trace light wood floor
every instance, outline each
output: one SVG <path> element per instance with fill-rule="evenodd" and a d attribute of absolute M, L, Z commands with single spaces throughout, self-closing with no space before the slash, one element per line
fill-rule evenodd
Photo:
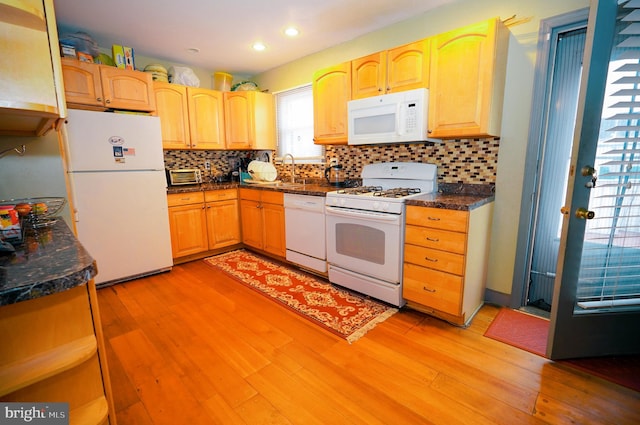
<path fill-rule="evenodd" d="M 420 313 L 403 309 L 351 345 L 199 261 L 177 266 L 170 272 L 98 290 L 118 423 L 122 425 L 169 424 L 398 424 L 640 424 L 640 393 L 567 368 L 540 357 L 482 336 L 499 309 L 485 305 L 467 329 L 460 329 Z"/>

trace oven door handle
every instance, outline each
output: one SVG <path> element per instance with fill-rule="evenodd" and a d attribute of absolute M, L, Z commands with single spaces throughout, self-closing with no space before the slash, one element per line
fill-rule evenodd
<path fill-rule="evenodd" d="M 355 218 L 359 218 L 374 221 L 395 222 L 399 223 L 400 215 L 394 214 L 381 213 L 370 211 L 362 211 L 351 209 L 331 207 L 332 206 L 326 206 L 326 211 L 328 215 Z"/>

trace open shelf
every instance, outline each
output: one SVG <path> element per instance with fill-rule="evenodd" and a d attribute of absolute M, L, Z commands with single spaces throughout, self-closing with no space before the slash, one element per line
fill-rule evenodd
<path fill-rule="evenodd" d="M 100 397 L 88 403 L 69 412 L 69 425 L 97 425 L 106 423 L 108 415 L 108 405 L 105 397 Z"/>
<path fill-rule="evenodd" d="M 93 334 L 34 355 L 5 365 L 0 366 L 0 397 L 13 392 L 60 373 L 82 363 L 92 357 L 97 351 L 97 343 L 96 338 Z"/>

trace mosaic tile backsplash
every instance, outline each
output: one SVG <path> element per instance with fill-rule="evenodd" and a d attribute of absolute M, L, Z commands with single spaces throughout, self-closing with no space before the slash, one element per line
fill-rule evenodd
<path fill-rule="evenodd" d="M 407 144 L 373 145 L 350 146 L 346 145 L 326 145 L 325 157 L 327 164 L 331 158 L 337 158 L 339 163 L 342 164 L 348 179 L 356 179 L 360 177 L 363 166 L 370 163 L 396 161 L 401 162 L 418 162 L 433 163 L 438 166 L 438 183 L 495 184 L 500 138 L 472 139 L 448 140 L 441 143 L 430 142 Z M 165 150 L 164 155 L 166 169 L 185 168 L 200 168 L 206 178 L 211 179 L 229 174 L 238 158 L 242 157 L 265 160 L 267 153 L 271 159 L 274 153 L 262 151 L 209 151 L 187 150 Z M 301 178 L 314 179 L 324 178 L 325 164 L 296 164 L 296 175 Z M 280 178 L 286 179 L 290 174 L 290 162 L 283 165 L 276 165 Z M 206 160 L 210 161 L 211 171 L 205 169 Z"/>

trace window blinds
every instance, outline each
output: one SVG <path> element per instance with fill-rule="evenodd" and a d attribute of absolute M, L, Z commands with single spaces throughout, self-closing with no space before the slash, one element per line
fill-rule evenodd
<path fill-rule="evenodd" d="M 278 136 L 278 143 L 277 156 L 281 158 L 288 153 L 292 153 L 297 163 L 324 162 L 324 150 L 322 145 L 314 145 L 313 140 L 313 97 L 311 84 L 274 94 L 276 99 L 276 116 Z"/>

